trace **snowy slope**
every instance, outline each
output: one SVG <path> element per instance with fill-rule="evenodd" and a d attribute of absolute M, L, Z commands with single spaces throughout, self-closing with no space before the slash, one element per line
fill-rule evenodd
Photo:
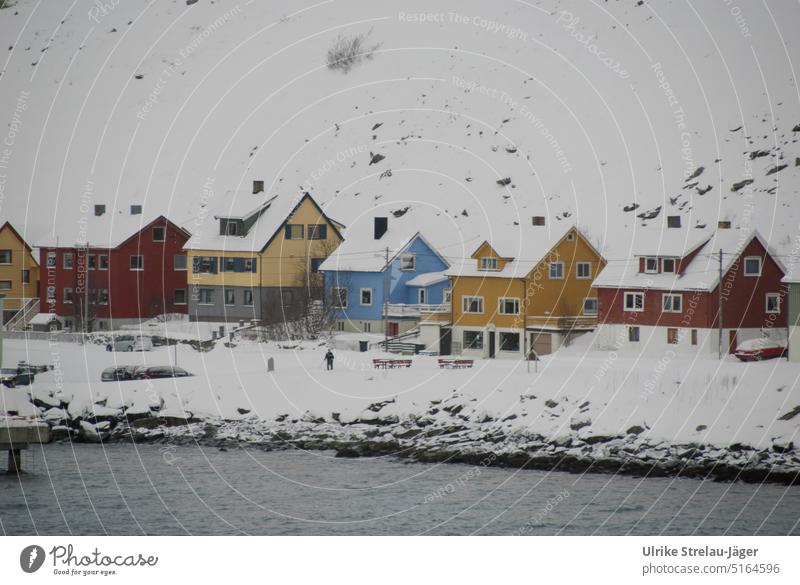
<path fill-rule="evenodd" d="M 0 111 L 6 123 L 1 212 L 34 242 L 49 234 L 71 240 L 91 202 L 119 210 L 141 201 L 149 214 L 162 212 L 189 228 L 203 224 L 205 206 L 224 204 L 225 193 L 246 189 L 252 179 L 265 179 L 267 194 L 290 194 L 309 189 L 331 215 L 347 224 L 378 203 L 430 205 L 449 217 L 454 242 L 465 233 L 504 233 L 536 215 L 547 215 L 550 229 L 575 220 L 610 259 L 627 257 L 633 231 L 644 223 L 658 226 L 668 212 L 684 215 L 683 226 L 714 225 L 718 217 L 756 228 L 784 254 L 797 253 L 799 146 L 800 101 L 793 68 L 800 53 L 793 26 L 800 16 L 800 6 L 787 2 L 738 7 L 721 2 L 540 2 L 416 1 L 269 1 L 123 1 L 102 12 L 89 0 L 70 2 L 17 0 L 0 12 L 0 35 L 9 47 L 0 65 Z M 346 74 L 325 67 L 325 52 L 338 34 L 367 34 L 378 50 Z M 646 222 L 635 215 L 661 206 L 660 216 Z M 750 178 L 755 181 L 733 193 L 732 184 Z M 370 166 L 371 153 L 386 157 Z M 685 180 L 701 166 L 698 178 Z"/>

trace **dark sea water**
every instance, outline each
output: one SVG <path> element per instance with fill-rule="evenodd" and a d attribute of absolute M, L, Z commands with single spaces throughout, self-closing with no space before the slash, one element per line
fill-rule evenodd
<path fill-rule="evenodd" d="M 221 453 L 217 448 L 109 445 L 46 445 L 25 453 L 23 463 L 30 472 L 21 477 L 0 474 L 0 534 L 254 534 L 277 535 L 310 534 L 343 535 L 372 534 L 624 534 L 771 535 L 800 534 L 800 488 L 771 485 L 727 484 L 685 479 L 646 479 L 596 474 L 577 475 L 444 464 L 419 464 L 391 458 L 363 459 L 335 459 L 332 453 L 292 451 L 268 452 L 255 449 L 232 449 Z"/>

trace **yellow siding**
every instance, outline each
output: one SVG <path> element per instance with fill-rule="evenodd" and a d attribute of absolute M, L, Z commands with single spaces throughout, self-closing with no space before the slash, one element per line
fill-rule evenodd
<path fill-rule="evenodd" d="M 492 247 L 488 242 L 484 242 L 472 255 L 471 257 L 476 260 L 476 267 L 479 267 L 481 258 L 497 258 L 497 269 L 502 270 L 508 262 L 513 259 L 501 257 Z"/>
<path fill-rule="evenodd" d="M 19 238 L 6 224 L 0 231 L 0 249 L 12 251 L 12 264 L 0 264 L 0 281 L 10 281 L 12 288 L 0 290 L 5 295 L 4 310 L 19 309 L 23 299 L 34 298 L 38 296 L 38 286 L 39 274 L 38 263 L 26 247 L 24 241 Z M 30 284 L 22 284 L 22 270 L 30 270 Z"/>
<path fill-rule="evenodd" d="M 520 311 L 522 311 L 523 280 L 519 279 L 488 277 L 454 277 L 451 282 L 452 288 L 452 297 L 453 324 L 457 326 L 480 327 L 492 323 L 497 327 L 523 327 L 521 316 L 498 314 L 498 302 L 501 297 L 514 297 L 520 299 Z M 466 313 L 463 310 L 463 296 L 478 296 L 484 299 L 483 314 Z"/>

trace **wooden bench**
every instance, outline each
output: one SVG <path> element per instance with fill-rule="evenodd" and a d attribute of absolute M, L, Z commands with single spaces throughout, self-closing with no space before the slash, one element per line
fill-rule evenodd
<path fill-rule="evenodd" d="M 474 360 L 470 359 L 459 359 L 439 358 L 438 363 L 440 368 L 453 369 L 472 368 Z"/>
<path fill-rule="evenodd" d="M 380 358 L 373 358 L 373 366 L 378 369 L 383 369 L 407 367 L 411 367 L 412 363 L 412 359 L 402 359 Z"/>

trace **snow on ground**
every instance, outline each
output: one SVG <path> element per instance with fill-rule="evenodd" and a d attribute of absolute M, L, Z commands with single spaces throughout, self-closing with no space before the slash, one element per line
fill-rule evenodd
<path fill-rule="evenodd" d="M 590 340 L 586 339 L 543 359 L 529 374 L 523 361 L 476 360 L 473 370 L 440 370 L 435 357 L 414 356 L 411 369 L 373 370 L 371 359 L 382 354 L 337 351 L 334 372 L 324 371 L 322 342 L 303 342 L 297 350 L 280 349 L 275 343 L 243 343 L 230 348 L 219 342 L 211 352 L 201 353 L 184 345 L 178 346 L 178 364 L 196 375 L 189 379 L 100 383 L 100 371 L 113 364 L 170 365 L 176 349 L 163 347 L 144 353 L 109 353 L 97 345 L 58 344 L 51 347 L 44 341 L 5 340 L 4 357 L 6 365 L 21 360 L 58 365 L 55 371 L 38 375 L 33 387 L 0 390 L 0 409 L 34 413 L 28 402 L 28 391 L 57 407 L 60 397 L 68 404 L 73 417 L 93 406 L 96 417 L 126 405 L 130 412 L 145 411 L 163 401 L 162 414 L 180 415 L 185 410 L 197 417 L 219 417 L 233 420 L 255 416 L 269 421 L 286 414 L 291 419 L 322 417 L 329 421 L 336 412 L 343 422 L 374 416 L 366 407 L 375 402 L 396 400 L 380 409 L 380 417 L 424 415 L 435 401 L 463 404 L 462 414 L 479 421 L 484 414 L 501 421 L 504 431 L 526 430 L 549 437 L 623 434 L 636 424 L 645 430 L 640 437 L 648 440 L 723 445 L 742 443 L 758 448 L 798 440 L 799 415 L 785 422 L 777 419 L 800 404 L 800 365 L 777 360 L 744 364 L 728 356 L 723 363 L 706 357 L 664 359 L 652 354 L 632 358 L 612 352 L 587 350 Z M 269 357 L 275 359 L 275 373 L 266 373 Z"/>

